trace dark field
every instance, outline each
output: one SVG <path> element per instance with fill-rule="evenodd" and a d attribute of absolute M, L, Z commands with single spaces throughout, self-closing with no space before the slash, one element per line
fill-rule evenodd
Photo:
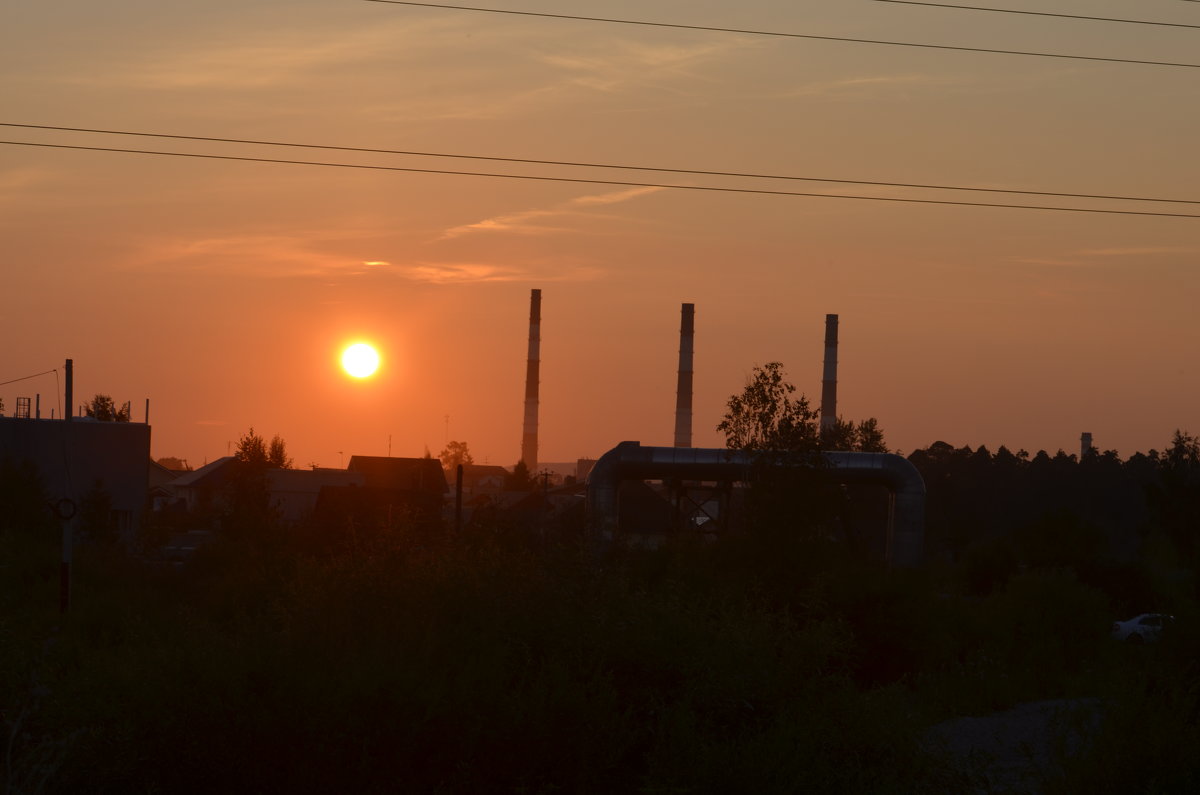
<path fill-rule="evenodd" d="M 1135 648 L 1112 643 L 1107 634 L 1120 600 L 1067 567 L 1022 568 L 980 592 L 966 563 L 895 572 L 852 556 L 839 542 L 799 536 L 786 543 L 749 533 L 710 544 L 679 543 L 661 550 L 585 560 L 574 541 L 555 545 L 483 529 L 465 538 L 397 526 L 334 549 L 278 534 L 220 540 L 180 570 L 151 564 L 100 544 L 77 549 L 74 600 L 69 616 L 57 613 L 57 534 L 7 531 L 1 539 L 0 676 L 6 792 L 357 791 L 472 792 L 929 792 L 987 788 L 987 769 L 967 770 L 922 745 L 929 727 L 952 717 L 992 713 L 1033 699 L 1098 698 L 1103 716 L 1082 747 L 1050 747 L 1056 770 L 1038 783 L 1047 792 L 1184 792 L 1197 784 L 1199 686 L 1195 600 L 1175 579 L 1156 578 L 1147 564 L 1113 564 L 1104 575 L 1122 594 L 1135 586 L 1179 615 L 1176 631 L 1160 645 Z"/>

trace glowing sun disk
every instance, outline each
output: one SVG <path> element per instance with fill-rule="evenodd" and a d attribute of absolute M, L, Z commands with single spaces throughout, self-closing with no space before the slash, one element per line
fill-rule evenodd
<path fill-rule="evenodd" d="M 379 354 L 371 345 L 364 343 L 356 343 L 344 349 L 341 359 L 342 366 L 346 373 L 355 378 L 365 378 L 374 374 L 378 369 L 380 362 Z"/>

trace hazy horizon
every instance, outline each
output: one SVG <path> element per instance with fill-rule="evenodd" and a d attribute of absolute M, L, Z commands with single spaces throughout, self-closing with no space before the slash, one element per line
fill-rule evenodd
<path fill-rule="evenodd" d="M 840 315 L 839 415 L 878 418 L 889 446 L 908 452 L 932 443 L 1077 452 L 1082 431 L 1123 456 L 1166 447 L 1175 428 L 1200 430 L 1197 289 L 1200 285 L 1200 219 L 935 205 L 244 162 L 0 145 L 0 254 L 4 267 L 0 382 L 75 362 L 75 402 L 106 393 L 141 417 L 149 397 L 153 455 L 213 461 L 249 429 L 284 437 L 297 466 L 338 466 L 340 455 L 436 455 L 448 439 L 468 442 L 476 461 L 510 466 L 520 457 L 529 289 L 542 289 L 540 460 L 593 459 L 623 440 L 672 443 L 680 303 L 696 304 L 694 446 L 722 446 L 715 424 L 754 366 L 778 359 L 799 391 L 819 403 L 825 313 Z M 1196 69 L 948 51 L 489 14 L 341 0 L 164 6 L 140 0 L 24 7 L 7 15 L 0 78 L 6 108 L 0 122 L 538 160 L 1182 200 L 1155 203 L 489 162 L 0 127 L 4 141 L 459 171 L 892 198 L 1200 214 L 1195 134 L 1200 125 Z M 634 3 L 524 2 L 502 8 L 842 37 L 1196 63 L 1194 30 L 860 2 Z M 1055 12 L 1200 24 L 1200 6 L 1190 3 L 1061 0 Z M 337 366 L 340 350 L 358 339 L 373 342 L 383 358 L 378 375 L 353 381 Z M 10 416 L 17 396 L 40 394 L 48 417 L 54 376 L 0 387 Z"/>

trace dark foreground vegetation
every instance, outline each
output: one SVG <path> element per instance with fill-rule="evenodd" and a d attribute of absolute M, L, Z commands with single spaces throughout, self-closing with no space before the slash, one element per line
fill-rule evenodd
<path fill-rule="evenodd" d="M 1079 754 L 1059 748 L 1060 769 L 1040 783 L 1049 792 L 1193 792 L 1200 783 L 1200 643 L 1192 552 L 1179 551 L 1180 528 L 1142 527 L 1136 553 L 1125 555 L 1090 546 L 1076 559 L 1055 545 L 1034 543 L 1072 531 L 1090 537 L 1087 518 L 1050 512 L 1006 533 L 998 529 L 917 571 L 889 571 L 814 521 L 769 499 L 748 529 L 711 543 L 683 538 L 656 551 L 626 551 L 596 562 L 573 534 L 551 542 L 512 527 L 476 527 L 461 536 L 414 523 L 316 532 L 243 524 L 176 570 L 98 542 L 76 549 L 74 599 L 69 615 L 58 613 L 58 530 L 25 489 L 8 489 L 0 534 L 0 748 L 5 792 L 960 792 L 989 784 L 982 772 L 951 764 L 924 743 L 929 727 L 950 717 L 985 714 L 1031 700 L 1078 697 L 1098 700 L 1101 718 Z M 1145 610 L 1172 612 L 1178 621 L 1162 644 L 1136 647 L 1110 641 L 1111 621 Z M 931 503 L 935 528 L 950 528 L 948 514 Z"/>

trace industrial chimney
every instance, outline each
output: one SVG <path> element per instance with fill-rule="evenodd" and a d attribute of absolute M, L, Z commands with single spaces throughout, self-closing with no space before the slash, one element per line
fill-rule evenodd
<path fill-rule="evenodd" d="M 1089 432 L 1083 432 L 1081 435 L 1081 447 L 1080 460 L 1086 458 L 1089 453 L 1093 448 L 1093 435 Z"/>
<path fill-rule="evenodd" d="M 682 303 L 681 308 L 681 320 L 677 396 L 675 423 L 674 446 L 678 448 L 690 448 L 692 439 L 692 403 L 693 381 L 694 325 L 694 303 Z"/>
<path fill-rule="evenodd" d="M 540 355 L 540 321 L 541 289 L 531 289 L 529 340 L 521 459 L 525 464 L 531 474 L 537 471 L 538 427 L 538 402 Z"/>
<path fill-rule="evenodd" d="M 827 314 L 825 326 L 825 352 L 820 415 L 820 428 L 822 435 L 830 432 L 836 423 L 837 417 L 836 398 L 837 376 L 838 314 Z"/>

